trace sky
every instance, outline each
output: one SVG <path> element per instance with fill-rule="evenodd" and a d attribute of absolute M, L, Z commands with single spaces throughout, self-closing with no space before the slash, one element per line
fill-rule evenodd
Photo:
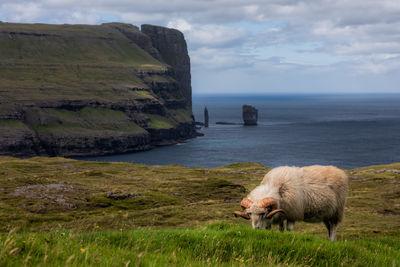
<path fill-rule="evenodd" d="M 239 0 L 235 1 L 219 0 L 140 0 L 0 0 L 0 21 L 9 22 L 26 22 L 84 24 L 95 24 L 118 21 L 138 25 L 147 23 L 176 28 L 183 32 L 188 43 L 192 66 L 192 84 L 194 94 L 208 93 L 229 94 L 254 93 L 383 93 L 400 93 L 400 0 Z"/>

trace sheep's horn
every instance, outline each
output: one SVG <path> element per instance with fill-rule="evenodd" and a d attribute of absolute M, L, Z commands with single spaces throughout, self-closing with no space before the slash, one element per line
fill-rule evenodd
<path fill-rule="evenodd" d="M 267 208 L 267 207 L 271 209 L 269 210 L 275 210 L 277 207 L 277 202 L 274 198 L 268 197 L 263 199 L 258 202 L 258 206 L 261 208 Z"/>
<path fill-rule="evenodd" d="M 253 203 L 253 201 L 248 198 L 243 198 L 240 204 L 242 208 L 246 209 L 249 208 L 250 208 L 250 207 Z"/>
<path fill-rule="evenodd" d="M 240 211 L 235 211 L 234 214 L 235 217 L 241 217 L 248 220 L 250 219 L 250 217 L 246 212 Z"/>
<path fill-rule="evenodd" d="M 282 214 L 286 215 L 286 212 L 284 210 L 280 209 L 276 209 L 267 214 L 266 218 L 269 219 L 271 219 L 275 214 L 280 213 L 284 213 Z"/>

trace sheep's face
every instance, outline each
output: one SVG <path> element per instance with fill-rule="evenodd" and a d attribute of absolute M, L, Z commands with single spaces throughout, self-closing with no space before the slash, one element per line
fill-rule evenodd
<path fill-rule="evenodd" d="M 250 219 L 253 229 L 270 229 L 272 224 L 272 219 L 268 219 L 267 217 L 266 210 L 262 208 L 260 208 L 255 205 L 252 206 L 254 207 L 249 208 L 248 211 L 246 211 Z"/>
<path fill-rule="evenodd" d="M 260 207 L 255 204 L 252 205 L 252 206 L 242 211 L 235 212 L 235 217 L 239 216 L 245 219 L 250 220 L 252 225 L 253 229 L 270 229 L 272 224 L 272 219 L 267 217 L 268 210 L 264 208 Z"/>
<path fill-rule="evenodd" d="M 276 200 L 272 198 L 268 197 L 256 202 L 254 202 L 248 198 L 244 198 L 241 202 L 241 206 L 243 209 L 243 211 L 237 211 L 233 214 L 237 217 L 239 216 L 248 220 L 251 220 L 252 226 L 255 229 L 270 229 L 274 219 L 278 219 L 278 214 L 281 214 L 285 216 L 286 213 L 281 209 L 278 209 L 278 205 Z M 277 216 L 274 218 L 275 214 Z"/>

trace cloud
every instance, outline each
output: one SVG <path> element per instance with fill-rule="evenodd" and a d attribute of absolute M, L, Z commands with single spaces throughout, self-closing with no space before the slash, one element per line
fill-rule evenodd
<path fill-rule="evenodd" d="M 191 61 L 194 68 L 201 69 L 224 71 L 228 69 L 239 69 L 248 68 L 252 66 L 256 61 L 252 55 L 245 54 L 241 54 L 233 49 L 219 48 L 208 48 L 204 47 L 193 51 L 191 55 Z"/>
<path fill-rule="evenodd" d="M 237 46 L 244 42 L 248 38 L 248 34 L 245 29 L 239 28 L 235 28 L 213 24 L 198 25 L 193 25 L 183 19 L 177 19 L 168 22 L 167 27 L 175 28 L 184 32 L 192 47 L 192 48 L 207 47 L 224 47 Z"/>
<path fill-rule="evenodd" d="M 43 15 L 43 11 L 40 6 L 34 2 L 19 3 L 18 1 L 13 2 L 9 2 L 1 3 L 0 6 L 0 16 L 1 14 L 0 20 L 2 20 L 4 16 L 6 18 L 3 20 L 7 20 L 7 17 L 10 17 L 12 21 L 19 22 L 32 22 L 38 19 Z"/>
<path fill-rule="evenodd" d="M 396 0 L 311 0 L 185 0 L 155 0 L 151 1 L 123 0 L 0 0 L 0 20 L 15 22 L 84 23 L 94 24 L 110 21 L 121 21 L 135 24 L 150 23 L 173 27 L 183 31 L 188 42 L 194 69 L 194 78 L 197 72 L 206 75 L 204 86 L 216 80 L 213 75 L 224 77 L 233 73 L 243 80 L 250 77 L 255 80 L 255 86 L 262 86 L 264 78 L 253 77 L 249 73 L 264 73 L 263 77 L 272 77 L 276 82 L 280 81 L 288 86 L 293 86 L 288 77 L 305 86 L 308 81 L 311 85 L 310 77 L 322 82 L 316 84 L 322 88 L 325 81 L 331 81 L 333 76 L 344 83 L 351 83 L 353 88 L 361 90 L 367 86 L 361 80 L 372 77 L 383 82 L 381 88 L 393 91 L 399 80 L 396 76 L 400 76 L 400 28 L 400 1 Z"/>

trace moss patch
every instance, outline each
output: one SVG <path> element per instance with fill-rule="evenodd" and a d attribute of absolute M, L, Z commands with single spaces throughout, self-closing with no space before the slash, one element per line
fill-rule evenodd
<path fill-rule="evenodd" d="M 170 110 L 170 113 L 174 119 L 175 120 L 179 123 L 187 123 L 192 121 L 192 113 L 189 111 L 191 110 L 181 109 L 176 109 L 174 110 Z"/>
<path fill-rule="evenodd" d="M 87 132 L 96 132 L 105 134 L 108 132 L 138 134 L 147 132 L 128 118 L 124 112 L 101 108 L 90 108 L 86 107 L 78 111 L 72 111 L 60 109 L 43 109 L 39 110 L 33 116 L 37 118 L 37 120 L 33 126 L 39 133 L 43 134 L 74 135 L 84 135 L 89 133 Z"/>
<path fill-rule="evenodd" d="M 145 115 L 149 118 L 149 120 L 148 124 L 149 128 L 158 129 L 170 129 L 175 127 L 175 123 L 169 119 L 160 115 L 150 114 Z"/>

